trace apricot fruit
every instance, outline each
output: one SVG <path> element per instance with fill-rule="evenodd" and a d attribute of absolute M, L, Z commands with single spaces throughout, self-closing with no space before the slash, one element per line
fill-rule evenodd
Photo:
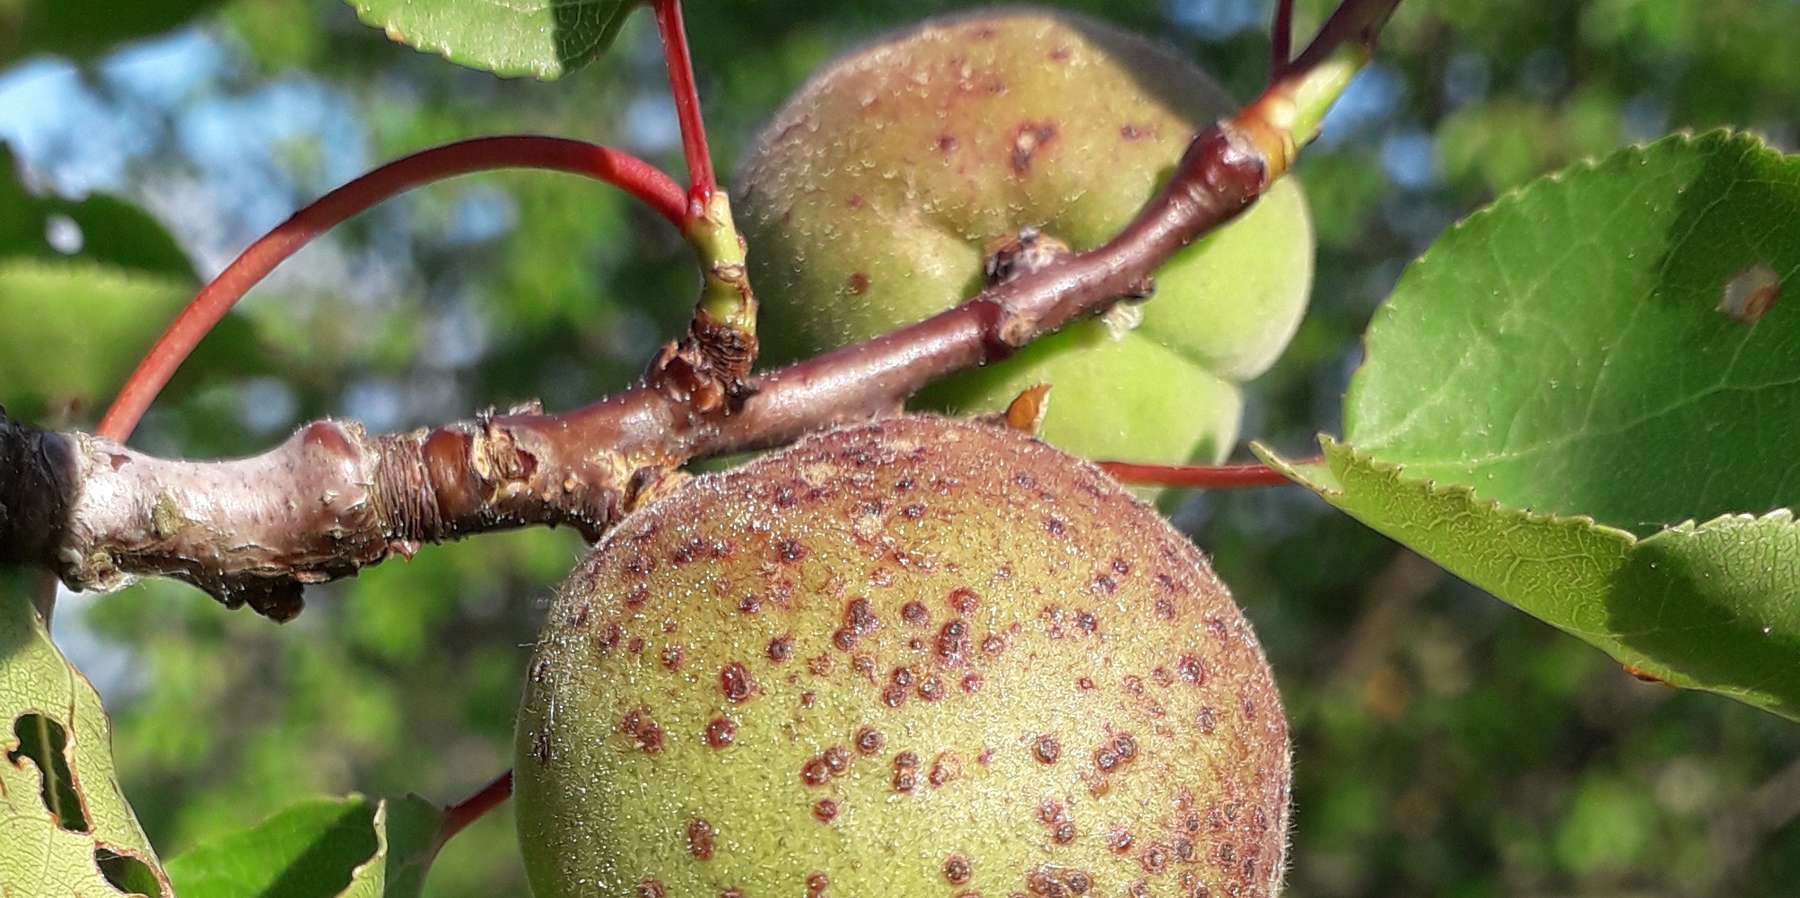
<path fill-rule="evenodd" d="M 1049 10 L 1006 7 L 937 19 L 875 41 L 824 69 L 797 93 L 764 129 L 740 170 L 735 203 L 749 248 L 749 272 L 762 304 L 762 338 L 768 361 L 785 362 L 883 334 L 961 303 L 1009 268 L 1006 254 L 1022 242 L 1087 250 L 1113 237 L 1158 190 L 1195 134 L 1236 109 L 1236 104 L 1190 61 L 1159 45 L 1095 21 Z M 1238 384 L 1268 369 L 1296 330 L 1310 289 L 1314 248 L 1306 204 L 1293 178 L 1286 178 L 1236 221 L 1175 255 L 1154 274 L 1154 301 L 1074 325 L 995 365 L 953 378 L 922 395 L 920 406 L 955 413 L 997 412 L 1024 388 L 1045 381 L 1056 388 L 1043 434 L 1046 441 L 1079 455 L 1164 463 L 1221 460 L 1235 443 L 1243 401 Z"/>
<path fill-rule="evenodd" d="M 538 898 L 775 898 L 892 898 L 1276 895 L 1283 871 L 1290 778 L 1286 717 L 1252 628 L 1194 545 L 1093 466 L 1013 430 L 920 415 L 819 434 L 729 472 L 706 475 L 628 517 L 602 540 L 556 595 L 531 663 L 516 732 L 517 822 L 531 883 Z"/>

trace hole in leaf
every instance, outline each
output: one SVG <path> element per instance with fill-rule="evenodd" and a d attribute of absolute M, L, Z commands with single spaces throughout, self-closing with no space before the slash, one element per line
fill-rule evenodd
<path fill-rule="evenodd" d="M 161 884 L 148 864 L 131 855 L 121 854 L 103 846 L 97 846 L 94 853 L 97 865 L 108 882 L 127 895 L 139 895 L 145 898 L 162 898 L 163 894 Z"/>
<path fill-rule="evenodd" d="M 69 832 L 89 832 L 89 827 L 80 798 L 75 789 L 65 750 L 67 742 L 66 733 L 61 724 L 41 714 L 28 712 L 15 719 L 14 733 L 20 744 L 7 754 L 7 759 L 17 767 L 20 757 L 27 757 L 37 766 L 41 777 L 41 796 L 45 806 L 58 826 Z"/>

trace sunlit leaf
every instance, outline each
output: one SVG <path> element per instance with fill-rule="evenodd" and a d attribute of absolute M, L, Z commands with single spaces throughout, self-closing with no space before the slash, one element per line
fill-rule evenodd
<path fill-rule="evenodd" d="M 1507 601 L 1602 648 L 1647 677 L 1724 694 L 1800 719 L 1800 530 L 1791 517 L 1800 489 L 1800 308 L 1779 295 L 1800 269 L 1800 163 L 1747 136 L 1719 133 L 1670 139 L 1536 182 L 1454 228 L 1411 268 L 1368 330 L 1368 356 L 1346 399 L 1344 442 L 1326 442 L 1326 462 L 1292 472 L 1334 504 Z"/>
<path fill-rule="evenodd" d="M 354 795 L 341 799 L 312 799 L 291 805 L 252 828 L 226 835 L 197 847 L 169 862 L 169 875 L 183 898 L 410 898 L 418 895 L 435 850 L 439 811 L 416 795 L 396 800 L 377 800 Z"/>
<path fill-rule="evenodd" d="M 133 273 L 92 262 L 0 261 L 0 331 L 10 335 L 0 356 L 0 400 L 15 414 L 29 420 L 48 407 L 69 404 L 90 409 L 116 390 L 136 360 L 121 347 L 145 347 L 192 294 L 190 284 L 162 276 Z"/>
<path fill-rule="evenodd" d="M 530 76 L 550 81 L 597 58 L 610 45 L 629 13 L 639 4 L 633 0 L 512 0 L 506 3 L 489 0 L 347 0 L 365 23 L 383 29 L 391 39 L 422 51 L 441 55 L 452 62 L 504 76 Z"/>

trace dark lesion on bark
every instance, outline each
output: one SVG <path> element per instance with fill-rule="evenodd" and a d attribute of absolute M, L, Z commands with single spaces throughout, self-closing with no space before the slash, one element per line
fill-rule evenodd
<path fill-rule="evenodd" d="M 35 563 L 50 555 L 69 529 L 69 498 L 80 479 L 68 438 L 25 426 L 9 417 L 0 406 L 0 563 L 18 564 Z"/>

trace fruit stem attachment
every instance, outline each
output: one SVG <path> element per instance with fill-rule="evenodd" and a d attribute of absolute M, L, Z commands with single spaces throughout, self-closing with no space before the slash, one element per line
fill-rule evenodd
<path fill-rule="evenodd" d="M 735 227 L 727 192 L 715 191 L 703 205 L 692 204 L 684 232 L 697 257 L 702 275 L 701 294 L 687 333 L 682 340 L 664 345 L 653 359 L 646 375 L 646 384 L 699 415 L 736 412 L 750 393 L 747 383 L 759 349 L 756 333 L 757 305 L 746 270 L 746 245 Z"/>
<path fill-rule="evenodd" d="M 651 0 L 663 48 L 672 97 L 678 117 L 689 178 L 690 215 L 700 216 L 716 190 L 716 182 L 709 151 L 683 19 L 679 0 Z"/>
<path fill-rule="evenodd" d="M 757 306 L 746 275 L 744 243 L 734 224 L 727 194 L 717 189 L 679 0 L 651 0 L 663 48 L 672 98 L 676 109 L 690 181 L 683 233 L 696 253 L 703 280 L 701 294 L 687 334 L 679 341 L 664 345 L 652 360 L 646 375 L 646 384 L 700 415 L 735 412 L 749 392 L 746 384 L 757 354 L 756 324 Z"/>
<path fill-rule="evenodd" d="M 432 148 L 385 164 L 324 195 L 254 242 L 196 295 L 158 339 L 128 379 L 100 422 L 97 435 L 124 443 L 159 392 L 202 339 L 249 290 L 283 262 L 323 232 L 393 196 L 425 184 L 480 171 L 513 168 L 552 170 L 587 176 L 620 188 L 684 231 L 687 207 L 678 184 L 652 165 L 621 151 L 575 140 L 545 136 L 521 135 L 473 139 Z"/>
<path fill-rule="evenodd" d="M 1127 485 L 1216 490 L 1254 489 L 1289 485 L 1292 481 L 1278 471 L 1260 463 L 1249 463 L 1225 465 L 1161 465 L 1106 461 L 1097 463 L 1100 468 L 1115 479 Z"/>
<path fill-rule="evenodd" d="M 463 801 L 445 808 L 436 841 L 436 847 L 440 849 L 460 832 L 511 797 L 513 789 L 513 772 L 509 769 Z"/>
<path fill-rule="evenodd" d="M 1276 9 L 1274 42 L 1277 64 L 1273 67 L 1270 85 L 1257 100 L 1239 112 L 1232 122 L 1254 143 L 1267 163 L 1267 181 L 1272 183 L 1290 168 L 1300 148 L 1319 136 L 1320 123 L 1354 77 L 1372 58 L 1378 34 L 1400 0 L 1343 0 L 1308 47 L 1290 63 L 1285 61 L 1291 17 L 1288 0 L 1282 0 Z"/>

